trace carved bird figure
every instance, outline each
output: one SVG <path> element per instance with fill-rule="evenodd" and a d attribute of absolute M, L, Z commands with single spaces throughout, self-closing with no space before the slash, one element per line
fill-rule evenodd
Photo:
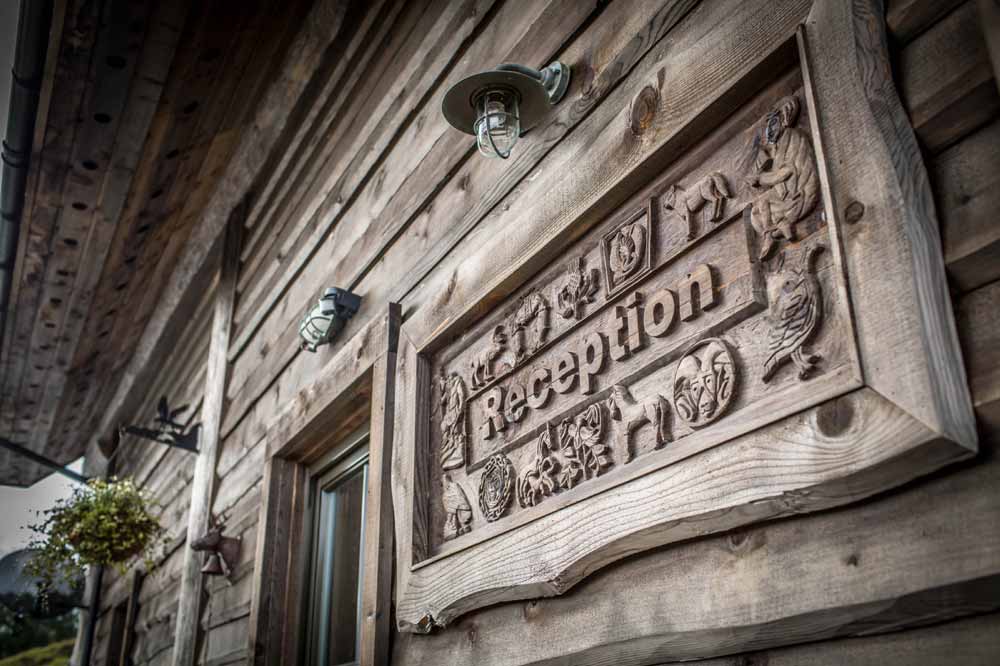
<path fill-rule="evenodd" d="M 791 360 L 798 369 L 799 379 L 806 379 L 814 370 L 822 355 L 809 351 L 805 346 L 815 334 L 822 316 L 822 298 L 818 281 L 815 275 L 815 258 L 824 248 L 820 244 L 808 250 L 800 268 L 783 270 L 778 276 L 780 286 L 771 304 L 769 314 L 771 325 L 767 358 L 764 364 L 763 381 L 768 382 L 782 364 Z"/>
<path fill-rule="evenodd" d="M 453 481 L 449 475 L 445 473 L 442 501 L 445 512 L 444 539 L 451 539 L 470 531 L 472 518 L 472 509 L 465 493 L 459 484 Z"/>

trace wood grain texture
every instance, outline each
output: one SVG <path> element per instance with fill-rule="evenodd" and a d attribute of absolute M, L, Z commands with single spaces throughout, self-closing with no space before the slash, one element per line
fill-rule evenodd
<path fill-rule="evenodd" d="M 975 426 L 947 291 L 931 195 L 914 136 L 893 87 L 880 5 L 859 1 L 850 6 L 834 3 L 815 4 L 799 43 L 807 101 L 814 114 L 812 130 L 830 182 L 824 194 L 838 255 L 843 244 L 866 384 L 849 412 L 895 423 L 894 453 L 874 430 L 857 429 L 845 437 L 856 446 L 843 466 L 803 463 L 800 481 L 786 474 L 782 490 L 757 477 L 740 481 L 711 466 L 714 455 L 760 464 L 744 447 L 775 451 L 790 442 L 772 443 L 779 429 L 787 436 L 797 416 L 782 420 L 661 469 L 653 469 L 623 485 L 563 505 L 558 512 L 519 522 L 513 531 L 488 530 L 489 539 L 426 561 L 429 524 L 421 506 L 405 497 L 427 497 L 428 442 L 423 426 L 429 372 L 424 358 L 520 285 L 540 264 L 563 249 L 571 220 L 577 235 L 626 187 L 636 187 L 668 149 L 656 142 L 691 141 L 690 131 L 707 132 L 718 123 L 711 110 L 713 95 L 737 106 L 767 81 L 767 72 L 788 61 L 768 59 L 790 41 L 779 22 L 750 37 L 732 36 L 747 24 L 737 12 L 719 20 L 703 5 L 685 20 L 706 20 L 716 31 L 697 45 L 713 52 L 704 66 L 726 68 L 725 48 L 750 42 L 772 44 L 755 52 L 761 66 L 725 69 L 718 74 L 685 67 L 677 76 L 724 81 L 715 87 L 700 86 L 700 112 L 686 119 L 674 107 L 666 131 L 652 119 L 644 133 L 652 134 L 644 159 L 622 159 L 615 151 L 613 133 L 586 136 L 587 159 L 599 161 L 598 186 L 551 168 L 530 185 L 546 194 L 529 198 L 534 225 L 489 237 L 492 227 L 481 227 L 483 237 L 454 259 L 460 265 L 437 271 L 423 286 L 432 292 L 403 327 L 410 348 L 399 360 L 400 405 L 397 423 L 402 442 L 394 468 L 399 562 L 412 563 L 410 572 L 401 566 L 397 586 L 397 624 L 401 631 L 424 633 L 488 603 L 563 593 L 590 572 L 625 555 L 694 535 L 678 525 L 697 523 L 701 534 L 779 515 L 789 495 L 802 512 L 862 499 L 883 481 L 887 487 L 970 455 L 976 450 Z M 865 202 L 864 226 L 842 231 L 835 222 L 852 201 Z M 705 483 L 706 501 L 689 503 L 700 492 L 689 486 L 683 500 L 666 489 L 681 486 L 683 482 Z M 738 486 L 750 495 L 728 496 L 707 489 Z M 684 89 L 666 73 L 657 84 L 671 90 Z M 817 431 L 801 434 L 803 442 L 823 439 Z M 841 397 L 817 409 L 836 409 Z M 558 187 L 585 194 L 565 197 Z M 875 367 L 891 367 L 893 372 L 874 372 Z M 767 488 L 786 500 L 767 496 Z M 695 471 L 706 463 L 712 472 Z"/>
<path fill-rule="evenodd" d="M 256 111 L 251 129 L 243 136 L 221 178 L 218 186 L 202 213 L 201 221 L 174 266 L 168 282 L 160 296 L 160 304 L 147 323 L 132 355 L 122 373 L 115 392 L 101 418 L 97 432 L 108 431 L 130 407 L 130 395 L 134 386 L 146 380 L 162 360 L 172 335 L 189 314 L 198 290 L 192 286 L 204 283 L 211 272 L 208 268 L 210 259 L 217 252 L 223 231 L 232 211 L 245 197 L 252 181 L 263 167 L 286 125 L 289 114 L 277 111 L 295 103 L 303 93 L 327 46 L 336 36 L 342 14 L 332 1 L 316 3 L 284 59 L 278 76 L 271 84 Z"/>
<path fill-rule="evenodd" d="M 391 621 L 394 560 L 394 526 L 390 478 L 393 446 L 393 422 L 395 407 L 395 367 L 396 351 L 392 349 L 379 358 L 373 366 L 373 385 L 375 389 L 371 406 L 368 485 L 365 504 L 364 549 L 362 568 L 360 647 L 359 662 L 360 666 L 388 666 L 390 657 L 392 625 Z"/>
<path fill-rule="evenodd" d="M 886 0 L 886 22 L 890 35 L 897 46 L 905 45 L 940 20 L 965 0 Z"/>
<path fill-rule="evenodd" d="M 408 220 L 411 214 L 425 205 L 429 193 L 450 176 L 456 162 L 469 154 L 469 143 L 448 125 L 433 104 L 421 98 L 422 115 L 408 122 L 420 122 L 421 131 L 407 135 L 409 140 L 386 144 L 386 153 L 360 153 L 367 168 L 356 171 L 343 171 L 343 165 L 333 161 L 329 183 L 323 178 L 314 185 L 320 189 L 302 202 L 310 214 L 301 221 L 308 238 L 289 260 L 284 261 L 279 274 L 283 287 L 268 296 L 267 316 L 252 343 L 234 363 L 233 410 L 227 424 L 228 433 L 258 397 L 300 353 L 294 342 L 298 332 L 284 313 L 298 310 L 326 285 L 338 284 L 352 287 L 362 268 L 375 259 L 380 248 L 397 234 L 396 225 Z M 514 60 L 546 62 L 591 12 L 591 4 L 553 0 L 531 5 L 527 13 L 515 5 L 506 5 L 479 34 L 459 63 L 433 82 L 433 93 L 439 97 L 452 83 L 480 68 L 478 63 Z M 362 318 L 345 328 L 345 335 L 352 335 L 365 322 Z M 395 192 L 406 185 L 407 200 L 392 201 Z M 370 179 L 361 178 L 369 168 L 380 169 Z M 301 271 L 308 261 L 322 270 Z M 344 220 L 330 231 L 327 221 Z M 308 364 L 298 364 L 299 373 L 307 372 Z"/>
<path fill-rule="evenodd" d="M 957 319 L 960 328 L 965 359 L 969 374 L 969 382 L 979 423 L 995 438 L 1000 428 L 1000 281 L 995 281 L 961 297 L 957 304 Z"/>
<path fill-rule="evenodd" d="M 205 396 L 202 411 L 202 427 L 191 488 L 192 492 L 188 518 L 187 537 L 179 596 L 173 662 L 174 666 L 189 666 L 194 664 L 198 641 L 198 621 L 202 597 L 202 555 L 189 547 L 191 543 L 206 533 L 212 524 L 211 508 L 216 485 L 216 467 L 220 443 L 220 428 L 225 407 L 225 393 L 227 373 L 227 355 L 239 268 L 240 240 L 243 224 L 242 216 L 237 216 L 230 221 L 224 243 L 212 325 L 205 383 Z"/>
<path fill-rule="evenodd" d="M 866 384 L 970 451 L 977 447 L 974 421 L 948 290 L 933 199 L 920 151 L 892 80 L 884 27 L 877 5 L 857 2 L 850 7 L 825 2 L 816 6 L 808 33 L 819 110 L 817 116 L 830 164 L 855 165 L 831 170 L 835 209 L 839 215 L 855 200 L 867 207 L 861 222 L 845 229 L 843 242 Z M 830 43 L 841 43 L 853 56 L 819 64 L 818 57 Z M 836 99 L 855 101 L 856 105 L 837 104 Z"/>
<path fill-rule="evenodd" d="M 934 188 L 937 207 L 940 212 L 942 244 L 950 285 L 960 292 L 966 292 L 1000 278 L 1000 226 L 995 221 L 1000 204 L 1000 114 L 990 124 L 974 132 L 937 156 L 929 164 L 929 172 Z"/>
<path fill-rule="evenodd" d="M 567 594 L 558 597 L 503 604 L 466 615 L 447 628 L 427 636 L 400 634 L 394 656 L 395 665 L 488 663 L 498 666 L 521 664 L 626 665 L 662 663 L 724 655 L 845 636 L 867 636 L 996 609 L 999 564 L 998 494 L 983 491 L 997 482 L 1000 465 L 994 460 L 941 476 L 853 507 L 746 528 L 637 555 L 591 576 Z M 734 664 L 756 663 L 753 655 L 743 655 Z M 928 635 L 938 635 L 939 629 L 927 629 Z M 778 663 L 813 663 L 807 660 Z"/>
<path fill-rule="evenodd" d="M 1000 107 L 1000 100 L 984 38 L 981 21 L 974 0 L 968 0 L 944 17 L 902 50 L 899 55 L 899 87 L 914 128 L 923 148 L 931 154 L 935 154 L 996 115 Z"/>

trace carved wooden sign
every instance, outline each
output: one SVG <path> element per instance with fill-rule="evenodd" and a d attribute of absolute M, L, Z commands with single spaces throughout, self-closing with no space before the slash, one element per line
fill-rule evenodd
<path fill-rule="evenodd" d="M 861 101 L 819 81 L 800 55 L 808 52 L 801 36 L 776 50 L 759 86 L 740 86 L 744 99 L 727 119 L 701 128 L 701 142 L 562 250 L 560 256 L 459 335 L 401 350 L 399 382 L 407 389 L 397 411 L 401 452 L 396 483 L 400 575 L 398 614 L 401 629 L 424 632 L 469 609 L 503 600 L 559 593 L 594 569 L 628 553 L 760 519 L 847 503 L 900 483 L 976 450 L 967 393 L 945 367 L 926 362 L 927 354 L 942 354 L 961 368 L 953 337 L 931 349 L 927 318 L 945 311 L 905 313 L 911 305 L 928 310 L 940 305 L 921 292 L 926 276 L 915 275 L 916 255 L 937 249 L 934 239 L 901 232 L 906 217 L 876 216 L 866 222 L 893 242 L 847 234 L 832 203 L 851 196 L 845 175 L 863 156 L 850 154 L 841 164 L 823 160 L 827 143 L 841 141 L 844 127 L 823 121 Z M 907 373 L 908 379 L 884 386 L 912 388 L 909 398 L 879 387 L 872 372 Z M 910 270 L 902 280 L 872 272 L 873 261 Z M 895 178 L 884 159 L 862 167 L 886 183 Z M 890 205 L 887 200 L 865 202 L 870 211 Z"/>

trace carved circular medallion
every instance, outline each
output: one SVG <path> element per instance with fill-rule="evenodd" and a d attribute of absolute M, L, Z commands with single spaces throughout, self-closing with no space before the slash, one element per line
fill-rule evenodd
<path fill-rule="evenodd" d="M 734 397 L 737 380 L 737 367 L 725 342 L 717 338 L 710 338 L 697 343 L 683 356 L 676 369 L 673 383 L 675 411 L 679 418 L 692 427 L 698 428 L 713 422 L 726 411 Z"/>
<path fill-rule="evenodd" d="M 512 463 L 505 455 L 498 453 L 491 456 L 485 464 L 479 487 L 479 504 L 486 520 L 492 522 L 500 518 L 507 510 L 511 503 L 514 481 L 516 474 Z"/>

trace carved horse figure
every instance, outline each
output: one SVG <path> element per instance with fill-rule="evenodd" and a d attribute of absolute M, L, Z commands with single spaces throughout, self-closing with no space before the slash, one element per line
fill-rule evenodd
<path fill-rule="evenodd" d="M 497 326 L 494 330 L 490 346 L 483 350 L 472 359 L 471 366 L 472 370 L 470 383 L 473 389 L 481 388 L 494 379 L 493 367 L 494 362 L 505 350 L 507 341 L 503 326 Z"/>
<path fill-rule="evenodd" d="M 726 178 L 722 173 L 715 171 L 708 174 L 697 183 L 693 191 L 688 193 L 676 186 L 670 188 L 665 196 L 664 205 L 666 209 L 675 211 L 687 224 L 687 239 L 692 239 L 698 234 L 694 221 L 694 215 L 703 209 L 707 204 L 711 204 L 709 217 L 712 222 L 719 222 L 723 219 L 725 201 L 732 196 Z"/>
<path fill-rule="evenodd" d="M 671 440 L 668 427 L 669 403 L 663 396 L 656 394 L 641 402 L 637 402 L 632 396 L 628 388 L 621 384 L 617 384 L 612 387 L 610 396 L 606 400 L 611 419 L 623 423 L 616 429 L 617 437 L 616 448 L 622 453 L 624 464 L 633 460 L 632 434 L 642 426 L 648 424 L 654 427 L 655 448 L 660 449 Z"/>

